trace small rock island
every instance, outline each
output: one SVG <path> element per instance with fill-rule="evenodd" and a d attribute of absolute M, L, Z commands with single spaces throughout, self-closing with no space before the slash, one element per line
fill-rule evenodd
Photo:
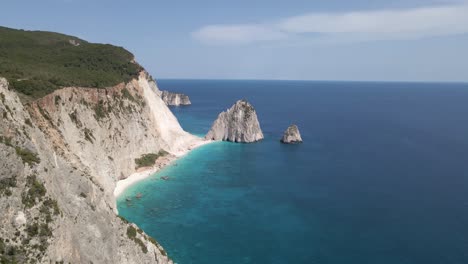
<path fill-rule="evenodd" d="M 180 93 L 176 93 L 167 91 L 162 91 L 161 96 L 162 100 L 166 103 L 166 105 L 172 106 L 187 105 L 191 105 L 191 102 L 188 96 L 184 94 Z"/>
<path fill-rule="evenodd" d="M 205 137 L 205 139 L 214 140 L 219 140 L 243 143 L 255 142 L 264 138 L 257 116 L 255 109 L 250 103 L 245 100 L 238 100 L 231 108 L 224 112 L 220 113 L 218 117 L 214 122 L 210 130 Z"/>
<path fill-rule="evenodd" d="M 280 140 L 282 143 L 289 144 L 301 143 L 302 141 L 302 139 L 299 130 L 297 126 L 293 124 L 288 127 L 284 133 L 282 139 Z"/>

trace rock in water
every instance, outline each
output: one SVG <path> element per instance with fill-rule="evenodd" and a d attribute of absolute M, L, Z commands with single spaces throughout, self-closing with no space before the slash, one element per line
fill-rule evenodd
<path fill-rule="evenodd" d="M 183 105 L 189 105 L 192 103 L 191 102 L 188 96 L 184 94 L 180 93 L 175 93 L 167 91 L 162 91 L 161 96 L 162 100 L 166 103 L 166 105 L 176 106 Z"/>
<path fill-rule="evenodd" d="M 281 140 L 282 143 L 291 144 L 303 142 L 298 128 L 297 125 L 290 125 L 286 130 Z"/>
<path fill-rule="evenodd" d="M 218 117 L 214 122 L 210 130 L 205 137 L 206 139 L 248 143 L 258 141 L 264 138 L 263 134 L 260 127 L 254 107 L 251 104 L 244 100 L 239 100 L 229 109 L 225 112 L 220 113 Z"/>

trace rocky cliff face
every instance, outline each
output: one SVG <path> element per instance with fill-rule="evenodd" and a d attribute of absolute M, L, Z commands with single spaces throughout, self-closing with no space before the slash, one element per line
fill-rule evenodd
<path fill-rule="evenodd" d="M 220 113 L 218 117 L 214 122 L 210 130 L 205 137 L 205 139 L 230 141 L 235 142 L 242 142 L 246 143 L 258 141 L 264 138 L 254 107 L 251 104 L 244 100 L 239 100 L 229 109 L 225 112 Z"/>
<path fill-rule="evenodd" d="M 190 105 L 192 103 L 191 102 L 188 96 L 184 94 L 180 93 L 175 93 L 167 91 L 162 91 L 161 96 L 161 97 L 166 104 L 172 106 L 186 105 Z"/>
<path fill-rule="evenodd" d="M 282 143 L 291 144 L 303 142 L 298 128 L 297 125 L 290 125 L 285 131 L 281 140 Z"/>
<path fill-rule="evenodd" d="M 21 263 L 36 260 L 41 263 L 69 262 L 74 263 L 172 263 L 160 245 L 137 227 L 116 216 L 116 205 L 113 193 L 116 182 L 135 171 L 135 159 L 146 153 L 157 153 L 162 149 L 175 153 L 184 149 L 200 139 L 183 131 L 177 120 L 159 96 L 157 86 L 143 71 L 138 79 L 106 89 L 69 87 L 58 90 L 42 98 L 23 105 L 17 93 L 9 89 L 7 80 L 0 78 L 0 160 L 0 257 Z"/>

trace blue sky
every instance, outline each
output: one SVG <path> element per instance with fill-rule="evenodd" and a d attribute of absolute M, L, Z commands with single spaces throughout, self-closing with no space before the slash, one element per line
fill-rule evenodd
<path fill-rule="evenodd" d="M 134 53 L 138 61 L 156 78 L 257 79 L 355 80 L 389 81 L 468 81 L 468 0 L 366 0 L 317 0 L 279 1 L 255 0 L 221 1 L 209 0 L 185 1 L 59 0 L 15 0 L 3 2 L 0 25 L 15 28 L 55 31 L 77 36 L 92 42 L 109 43 L 125 47 Z"/>

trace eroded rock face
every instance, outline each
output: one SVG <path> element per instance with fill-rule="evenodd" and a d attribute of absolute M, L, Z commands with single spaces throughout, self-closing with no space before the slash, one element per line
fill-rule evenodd
<path fill-rule="evenodd" d="M 168 105 L 173 106 L 185 105 L 189 105 L 192 103 L 191 102 L 188 96 L 184 94 L 180 93 L 175 93 L 167 91 L 162 91 L 161 96 L 162 100 Z"/>
<path fill-rule="evenodd" d="M 289 126 L 284 133 L 282 138 L 281 141 L 282 143 L 289 144 L 299 143 L 303 141 L 302 140 L 299 130 L 297 126 L 297 125 L 292 124 L 294 125 Z"/>
<path fill-rule="evenodd" d="M 205 139 L 248 143 L 258 141 L 264 138 L 257 116 L 255 109 L 251 104 L 244 100 L 239 100 L 228 110 L 219 114 L 218 118 L 214 122 L 210 130 L 205 137 Z"/>
<path fill-rule="evenodd" d="M 116 183 L 122 175 L 129 175 L 135 172 L 135 159 L 146 153 L 156 153 L 162 149 L 174 153 L 187 148 L 190 143 L 200 139 L 184 131 L 159 95 L 160 91 L 147 73 L 142 72 L 139 77 L 127 83 L 104 89 L 74 87 L 62 88 L 44 97 L 23 105 L 17 93 L 10 88 L 4 77 L 0 79 L 0 177 L 0 237 L 10 241 L 4 246 L 21 248 L 14 257 L 18 263 L 27 263 L 29 259 L 42 263 L 62 262 L 67 263 L 172 263 L 161 246 L 139 230 L 134 237 L 128 233 L 137 227 L 115 215 L 116 205 L 113 193 Z"/>

